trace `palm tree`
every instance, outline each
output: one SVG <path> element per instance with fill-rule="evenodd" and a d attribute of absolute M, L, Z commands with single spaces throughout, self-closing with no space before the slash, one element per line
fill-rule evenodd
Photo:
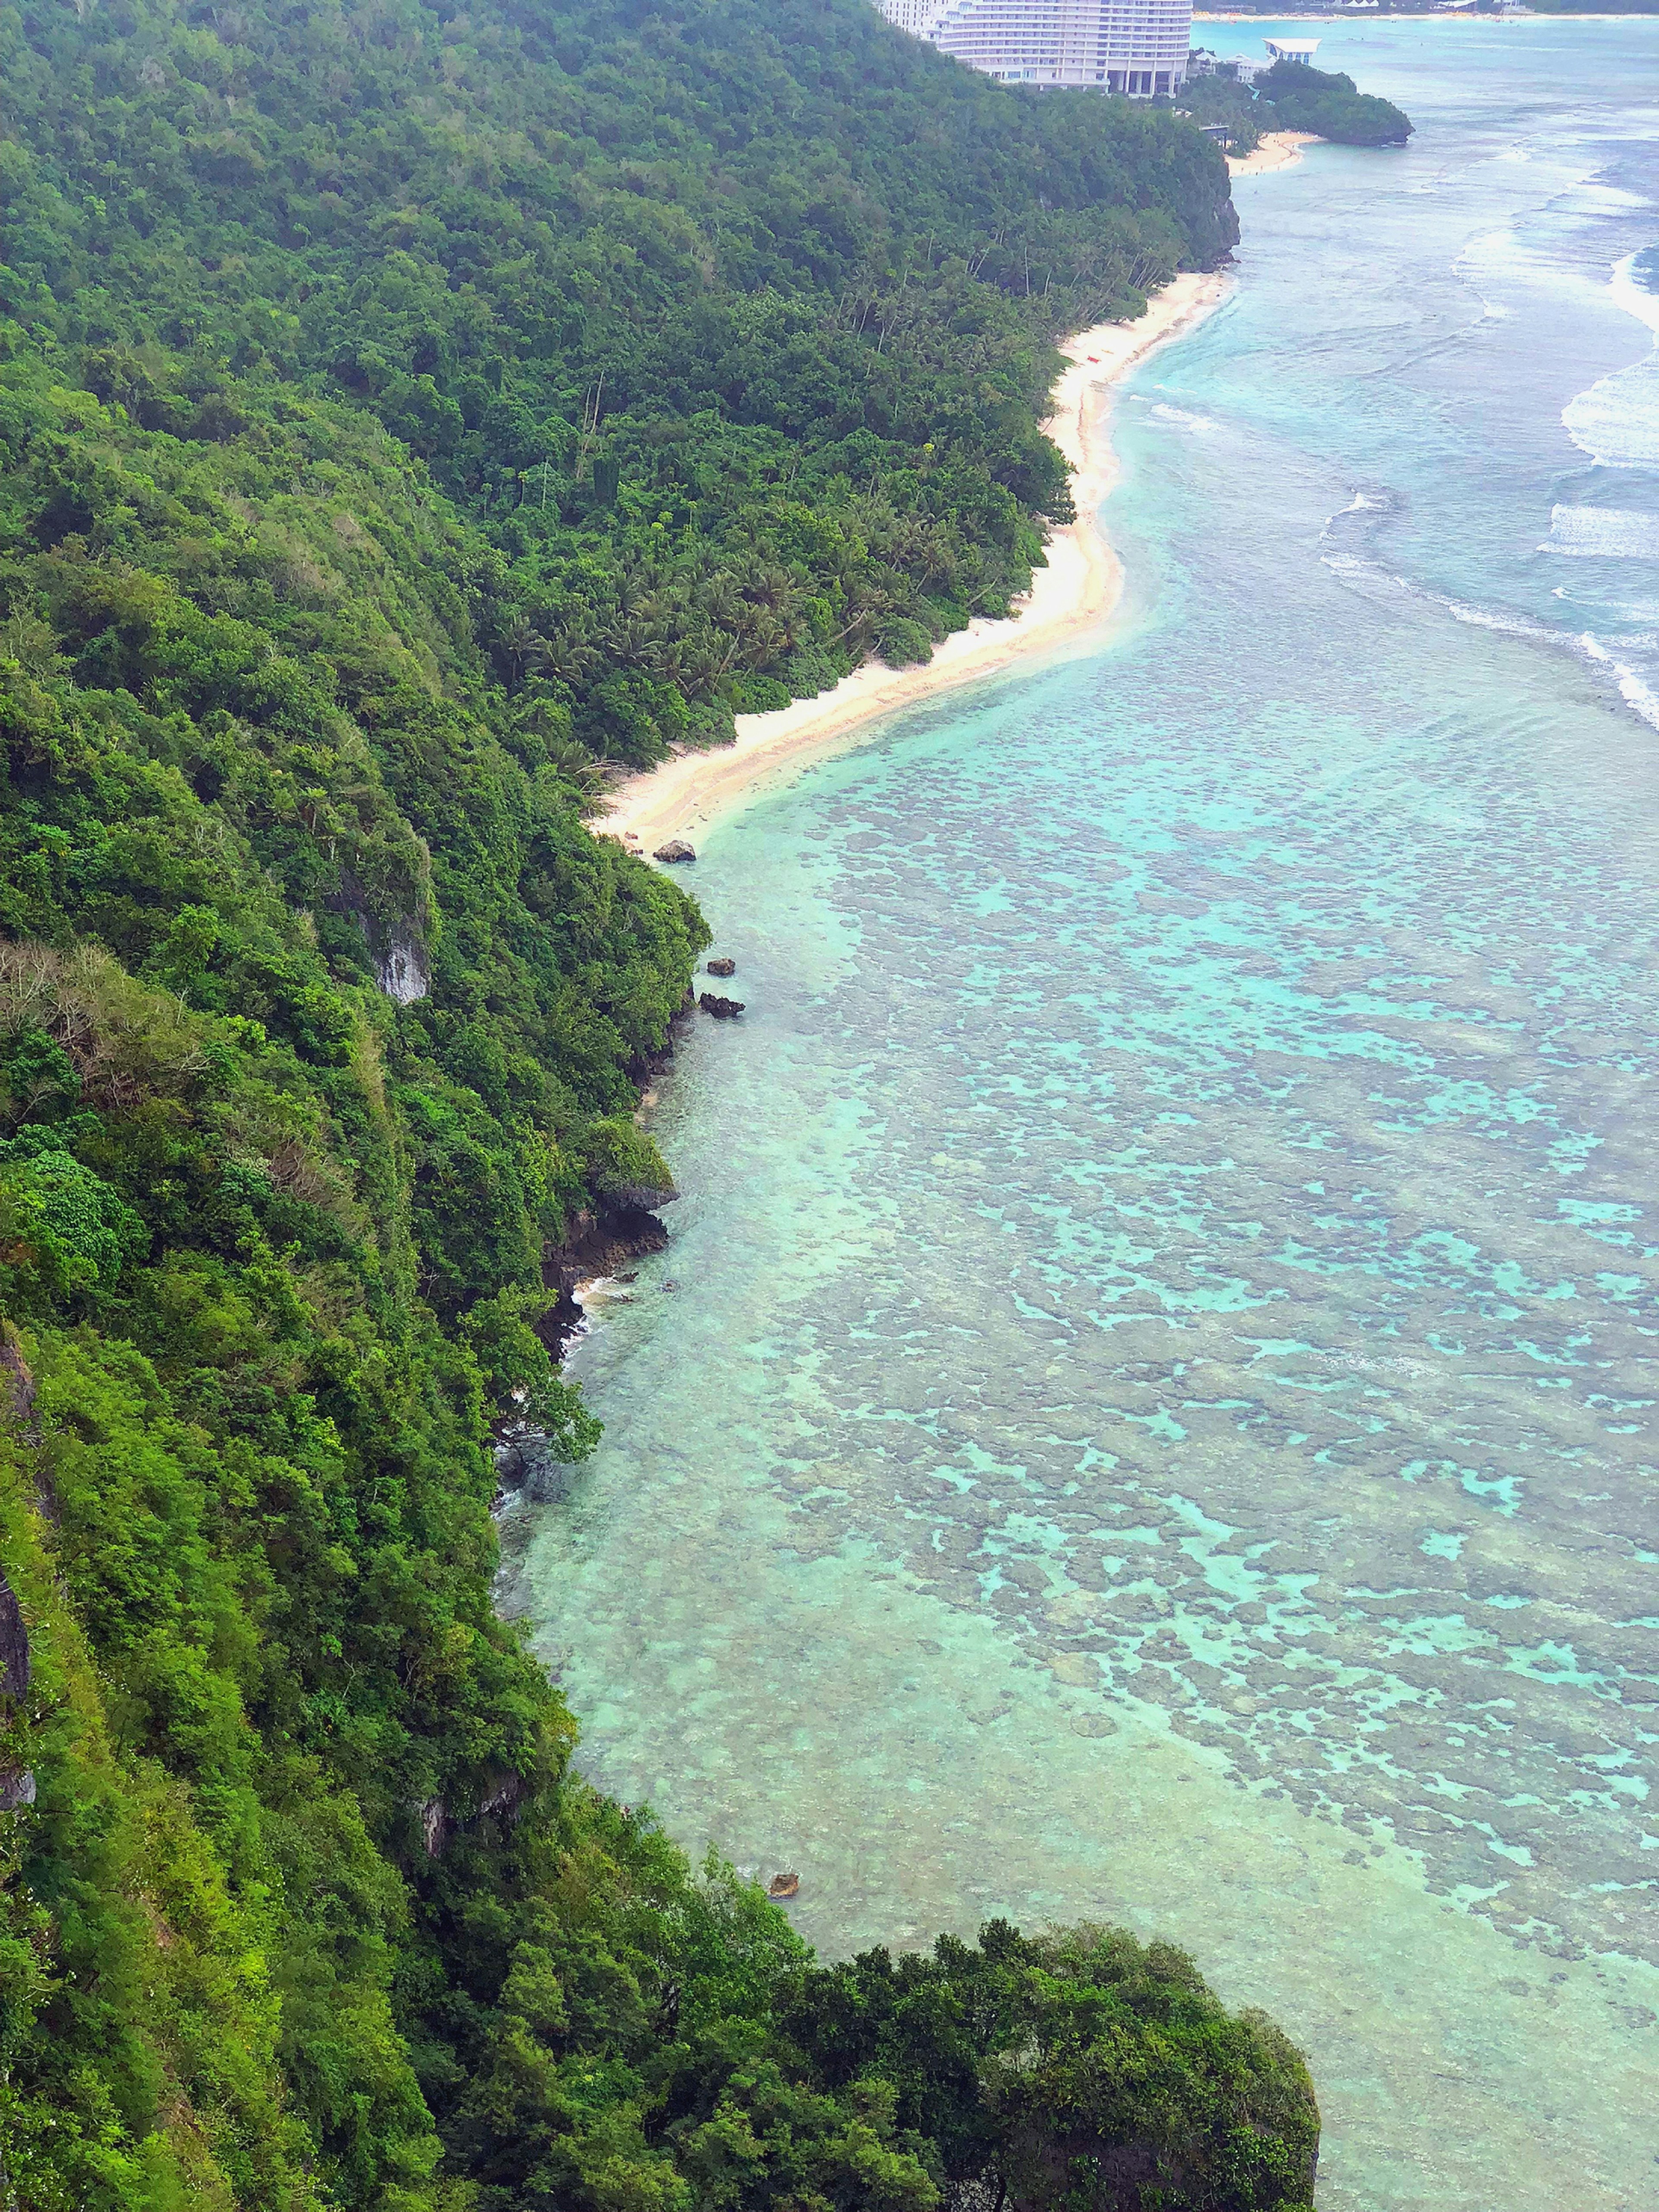
<path fill-rule="evenodd" d="M 522 611 L 515 614 L 499 638 L 499 647 L 507 657 L 512 665 L 515 682 L 521 684 L 528 670 L 545 665 L 548 650 L 548 641 Z"/>

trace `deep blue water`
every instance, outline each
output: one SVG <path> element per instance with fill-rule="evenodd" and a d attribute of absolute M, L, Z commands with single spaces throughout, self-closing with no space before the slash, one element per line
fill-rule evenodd
<path fill-rule="evenodd" d="M 1659 919 L 1659 21 L 1329 24 L 1319 59 L 1402 101 L 1419 129 L 1403 153 L 1315 149 L 1297 167 L 1237 185 L 1246 237 L 1229 304 L 1140 372 L 1118 403 L 1125 479 L 1104 516 L 1132 577 L 1124 614 L 1097 648 L 902 716 L 718 829 L 696 877 L 750 1013 L 693 1035 L 654 1115 L 684 1191 L 669 1247 L 602 1316 L 577 1356 L 608 1437 L 564 1502 L 517 1516 L 518 1595 L 584 1719 L 588 1771 L 758 1871 L 800 1871 L 799 1924 L 826 1948 L 920 1940 L 1002 1910 L 1028 1921 L 1108 1917 L 1184 1942 L 1231 2000 L 1267 2005 L 1312 2054 L 1328 2118 L 1321 2206 L 1563 2212 L 1659 2207 L 1659 1818 L 1650 1792 L 1659 1725 L 1654 991 Z M 1221 52 L 1253 50 L 1261 26 L 1204 27 Z"/>

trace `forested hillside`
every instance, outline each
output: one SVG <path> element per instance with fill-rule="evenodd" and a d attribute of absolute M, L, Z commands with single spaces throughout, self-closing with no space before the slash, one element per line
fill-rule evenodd
<path fill-rule="evenodd" d="M 236 417 L 270 389 L 335 392 L 380 421 L 489 535 L 465 560 L 470 615 L 491 676 L 593 751 L 640 763 L 675 739 L 729 731 L 729 712 L 817 688 L 872 645 L 901 659 L 1025 586 L 1043 517 L 1066 507 L 1059 459 L 1036 429 L 1056 331 L 1134 307 L 1179 264 L 1211 264 L 1237 237 L 1220 156 L 1167 113 L 1083 95 L 1016 95 L 902 38 L 854 0 L 678 0 L 677 6 L 498 7 L 450 15 L 416 5 L 172 9 L 125 1 L 5 16 L 4 310 L 78 349 L 76 380 L 143 428 L 236 440 Z"/>
<path fill-rule="evenodd" d="M 1302 2063 L 1265 2022 L 1227 2016 L 1177 1954 L 1093 1933 L 822 1972 L 765 1900 L 571 1778 L 572 1718 L 491 1605 L 493 1437 L 508 1415 L 538 1419 L 575 1460 L 595 1431 L 549 1355 L 556 1255 L 584 1219 L 672 1194 L 634 1106 L 707 934 L 681 890 L 582 825 L 596 767 L 722 735 L 733 711 L 816 687 L 872 647 L 901 658 L 1020 589 L 1065 488 L 1037 425 L 1055 334 L 1225 250 L 1234 228 L 1218 155 L 1173 118 L 1083 97 L 1025 100 L 902 40 L 856 0 L 542 7 L 31 5 L 0 7 L 0 2203 L 31 2212 L 358 2207 L 388 2212 L 693 2212 L 693 2207 L 927 2207 L 981 2175 L 1035 2205 L 1064 2170 L 1091 2203 L 1258 2209 L 1308 2201 L 1318 2119 Z"/>

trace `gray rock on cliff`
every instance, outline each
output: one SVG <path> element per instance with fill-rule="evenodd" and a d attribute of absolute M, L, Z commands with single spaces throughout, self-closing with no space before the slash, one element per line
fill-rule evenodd
<path fill-rule="evenodd" d="M 3 1571 L 0 1568 L 0 1726 L 9 1722 L 27 1693 L 32 1671 L 30 1643 L 20 1606 Z M 36 1789 L 33 1773 L 21 1764 L 0 1755 L 0 1813 L 34 1803 Z"/>
<path fill-rule="evenodd" d="M 400 1006 L 408 1006 L 427 997 L 430 986 L 430 975 L 423 947 L 410 934 L 396 929 L 389 936 L 383 950 L 375 954 L 377 979 L 381 990 Z"/>
<path fill-rule="evenodd" d="M 29 1640 L 18 1601 L 3 1571 L 0 1567 L 0 1699 L 10 1703 L 21 1702 L 27 1695 L 31 1677 L 31 1655 Z"/>

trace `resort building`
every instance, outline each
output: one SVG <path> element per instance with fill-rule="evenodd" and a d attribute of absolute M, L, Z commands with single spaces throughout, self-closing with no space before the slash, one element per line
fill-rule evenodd
<path fill-rule="evenodd" d="M 1262 41 L 1270 59 L 1264 61 L 1244 56 L 1220 57 L 1209 49 L 1196 48 L 1189 54 L 1186 73 L 1188 78 L 1212 77 L 1250 86 L 1270 69 L 1281 62 L 1310 68 L 1320 42 L 1316 40 L 1294 40 L 1265 37 Z M 1368 6 L 1376 4 L 1376 0 L 1346 0 L 1346 4 Z"/>
<path fill-rule="evenodd" d="M 1194 48 L 1188 57 L 1187 76 L 1190 79 L 1209 77 L 1249 85 L 1270 66 L 1267 63 L 1239 55 L 1223 58 L 1207 48 Z"/>
<path fill-rule="evenodd" d="M 1043 88 L 1084 86 L 1137 98 L 1172 94 L 1186 76 L 1191 23 L 1191 0 L 876 0 L 883 13 L 898 27 L 986 74 Z"/>

